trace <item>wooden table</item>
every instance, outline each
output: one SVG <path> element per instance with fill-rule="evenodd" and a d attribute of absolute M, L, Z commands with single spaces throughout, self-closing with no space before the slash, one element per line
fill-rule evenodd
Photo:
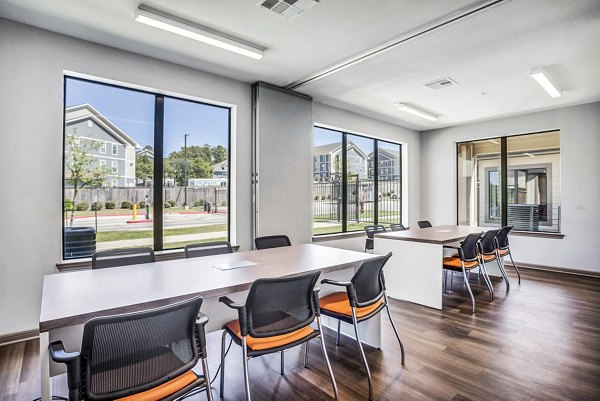
<path fill-rule="evenodd" d="M 455 226 L 448 225 L 425 228 L 414 228 L 403 231 L 380 233 L 375 234 L 374 251 L 379 254 L 393 253 L 385 272 L 387 292 L 390 297 L 397 299 L 405 300 L 437 309 L 442 309 L 442 280 L 443 276 L 442 261 L 444 253 L 443 245 L 454 243 L 465 238 L 468 234 L 486 231 L 487 227 Z M 486 265 L 489 275 L 500 275 L 499 269 Z"/>
<path fill-rule="evenodd" d="M 142 310 L 161 306 L 200 295 L 204 300 L 201 311 L 209 317 L 208 331 L 219 330 L 224 323 L 237 317 L 236 312 L 218 302 L 218 297 L 225 295 L 231 296 L 234 301 L 244 302 L 249 287 L 256 279 L 289 275 L 320 269 L 323 277 L 348 280 L 361 262 L 376 255 L 315 245 L 302 245 L 197 258 L 158 262 L 149 264 L 48 275 L 44 277 L 40 319 L 40 349 L 42 400 L 50 400 L 51 388 L 51 373 L 48 346 L 50 342 L 60 338 L 69 352 L 80 348 L 83 324 L 90 318 Z M 361 334 L 365 342 L 378 346 L 380 342 L 380 331 L 379 322 L 362 327 Z M 219 270 L 213 265 L 249 261 L 257 265 L 228 270 Z M 321 289 L 321 296 L 339 289 L 326 286 Z"/>

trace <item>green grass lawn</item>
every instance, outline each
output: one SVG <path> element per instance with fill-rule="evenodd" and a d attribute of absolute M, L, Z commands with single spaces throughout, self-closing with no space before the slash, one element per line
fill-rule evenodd
<path fill-rule="evenodd" d="M 126 209 L 116 208 L 114 209 L 104 209 L 97 211 L 97 216 L 108 215 L 126 215 L 133 216 L 133 209 Z M 203 207 L 189 207 L 187 210 L 182 207 L 173 207 L 171 208 L 163 208 L 163 213 L 171 213 L 188 212 L 192 211 L 196 212 L 200 212 L 204 211 Z M 95 212 L 91 210 L 85 211 L 76 211 L 74 215 L 76 217 L 91 217 L 95 216 Z M 143 218 L 145 214 L 146 208 L 137 208 L 137 218 Z M 70 218 L 71 214 L 70 212 L 65 212 L 65 218 Z M 219 207 L 218 210 L 226 210 L 226 207 Z M 152 208 L 151 211 L 152 214 Z"/>
<path fill-rule="evenodd" d="M 99 242 L 103 242 L 147 238 L 153 238 L 153 230 L 140 230 L 138 231 L 116 231 L 98 232 L 95 239 Z M 214 232 L 227 231 L 227 224 L 219 224 L 215 225 L 210 225 L 194 227 L 177 228 L 169 229 L 165 229 L 163 233 L 164 236 L 182 235 L 189 234 L 205 233 Z M 212 242 L 217 239 L 211 239 Z M 192 241 L 196 243 L 200 241 Z"/>
<path fill-rule="evenodd" d="M 321 227 L 313 228 L 313 235 L 324 234 L 341 233 L 341 223 L 339 226 L 335 226 Z M 373 224 L 370 222 L 364 222 L 362 223 L 351 223 L 347 225 L 347 232 L 356 231 L 360 231 L 364 230 L 364 226 Z"/>
<path fill-rule="evenodd" d="M 171 249 L 182 248 L 186 245 L 194 243 L 194 244 L 199 243 L 211 242 L 220 241 L 225 241 L 229 240 L 225 237 L 220 237 L 222 238 L 212 238 L 201 240 L 185 241 L 181 242 L 167 243 L 164 244 L 164 249 Z"/>

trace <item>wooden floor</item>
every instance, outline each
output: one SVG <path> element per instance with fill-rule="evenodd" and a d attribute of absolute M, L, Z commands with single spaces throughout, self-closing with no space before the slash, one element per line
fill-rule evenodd
<path fill-rule="evenodd" d="M 392 312 L 404 342 L 407 354 L 406 365 L 401 367 L 399 347 L 387 319 L 383 319 L 383 344 L 381 350 L 365 347 L 375 384 L 375 400 L 600 400 L 600 279 L 528 270 L 522 272 L 523 280 L 519 287 L 515 275 L 511 275 L 512 290 L 505 294 L 504 281 L 494 280 L 496 299 L 490 303 L 483 285 L 478 285 L 475 276 L 470 280 L 475 290 L 478 309 L 472 316 L 470 301 L 460 280 L 455 279 L 454 290 L 444 297 L 444 310 L 440 311 L 400 301 L 391 301 Z M 279 376 L 279 356 L 272 355 L 250 360 L 251 389 L 254 400 L 331 400 L 332 391 L 317 339 L 311 341 L 308 370 L 303 368 L 301 347 L 286 352 L 286 376 Z M 0 401 L 31 400 L 39 396 L 38 341 L 33 340 L 0 347 Z M 336 347 L 334 338 L 329 331 L 326 341 L 342 400 L 365 400 L 368 394 L 366 377 L 354 341 L 342 337 L 342 346 Z M 241 350 L 233 344 L 227 359 L 226 389 L 225 400 L 244 400 L 244 394 L 241 370 Z M 219 362 L 220 332 L 209 335 L 210 372 L 215 373 Z M 53 394 L 66 395 L 64 377 L 58 377 Z M 213 394 L 218 397 L 218 374 L 213 387 Z M 206 400 L 205 394 L 189 397 L 189 400 Z"/>

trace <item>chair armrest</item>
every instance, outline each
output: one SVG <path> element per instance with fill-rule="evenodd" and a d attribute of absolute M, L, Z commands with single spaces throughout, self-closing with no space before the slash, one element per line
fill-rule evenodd
<path fill-rule="evenodd" d="M 240 332 L 242 336 L 248 335 L 248 324 L 247 313 L 245 304 L 237 304 L 227 296 L 223 296 L 219 298 L 219 302 L 223 303 L 227 306 L 238 311 L 238 316 L 240 327 Z"/>
<path fill-rule="evenodd" d="M 52 360 L 59 363 L 65 363 L 67 366 L 67 377 L 69 396 L 69 401 L 75 401 L 80 399 L 80 391 L 79 391 L 81 379 L 80 358 L 80 352 L 66 352 L 62 341 L 56 341 L 49 344 L 49 351 Z"/>
<path fill-rule="evenodd" d="M 323 279 L 322 281 L 321 279 L 321 284 L 329 284 L 339 286 L 349 287 L 352 286 L 352 283 L 348 281 L 345 282 L 332 280 L 330 279 Z"/>
<path fill-rule="evenodd" d="M 357 298 L 355 290 L 352 282 L 346 281 L 347 282 L 337 281 L 328 279 L 324 279 L 320 282 L 323 284 L 329 284 L 333 285 L 346 287 L 346 290 L 348 295 L 349 301 L 352 306 L 356 306 L 358 301 L 357 302 Z"/>
<path fill-rule="evenodd" d="M 320 303 L 318 294 L 320 290 L 320 288 L 319 287 L 315 287 L 313 290 L 313 301 L 315 309 L 316 316 L 320 316 Z"/>
<path fill-rule="evenodd" d="M 241 304 L 237 304 L 227 296 L 223 296 L 219 298 L 219 302 L 223 303 L 227 306 L 233 309 L 237 309 L 239 310 L 245 307 L 245 305 Z"/>
<path fill-rule="evenodd" d="M 454 249 L 458 250 L 461 249 L 459 246 L 445 245 L 443 245 L 443 248 Z"/>
<path fill-rule="evenodd" d="M 199 312 L 197 317 L 196 324 L 199 342 L 199 350 L 201 358 L 206 358 L 207 353 L 206 348 L 206 339 L 205 326 L 209 320 L 207 316 L 200 312 Z"/>

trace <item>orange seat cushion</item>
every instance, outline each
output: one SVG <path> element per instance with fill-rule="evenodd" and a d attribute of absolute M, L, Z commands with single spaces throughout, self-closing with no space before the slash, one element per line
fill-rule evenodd
<path fill-rule="evenodd" d="M 494 261 L 496 258 L 495 254 L 490 254 L 488 255 L 484 254 L 479 255 L 481 256 L 485 263 L 486 262 Z"/>
<path fill-rule="evenodd" d="M 191 370 L 155 388 L 136 394 L 122 398 L 117 399 L 116 401 L 155 401 L 166 397 L 178 391 L 197 380 L 197 375 Z"/>
<path fill-rule="evenodd" d="M 458 268 L 462 268 L 461 264 L 461 260 L 460 258 L 450 257 L 445 257 L 447 258 L 443 258 L 443 266 L 445 267 Z M 464 265 L 465 269 L 470 269 L 474 268 L 478 266 L 478 262 L 477 261 L 473 261 L 471 262 L 464 262 Z"/>
<path fill-rule="evenodd" d="M 254 351 L 265 350 L 280 347 L 302 339 L 313 333 L 315 331 L 309 326 L 305 327 L 287 334 L 262 338 L 255 338 L 248 335 L 246 339 L 247 346 Z M 242 339 L 240 328 L 239 320 L 234 320 L 225 324 L 238 338 Z"/>
<path fill-rule="evenodd" d="M 348 296 L 346 292 L 336 292 L 320 298 L 320 309 L 327 310 L 338 314 L 342 314 L 351 317 L 352 313 Z M 375 303 L 366 307 L 356 308 L 356 314 L 357 318 L 360 318 L 370 314 L 382 305 L 383 301 L 380 299 Z"/>
<path fill-rule="evenodd" d="M 498 252 L 500 256 L 505 256 L 509 254 L 509 250 L 507 249 L 504 250 L 500 249 L 499 248 Z"/>

